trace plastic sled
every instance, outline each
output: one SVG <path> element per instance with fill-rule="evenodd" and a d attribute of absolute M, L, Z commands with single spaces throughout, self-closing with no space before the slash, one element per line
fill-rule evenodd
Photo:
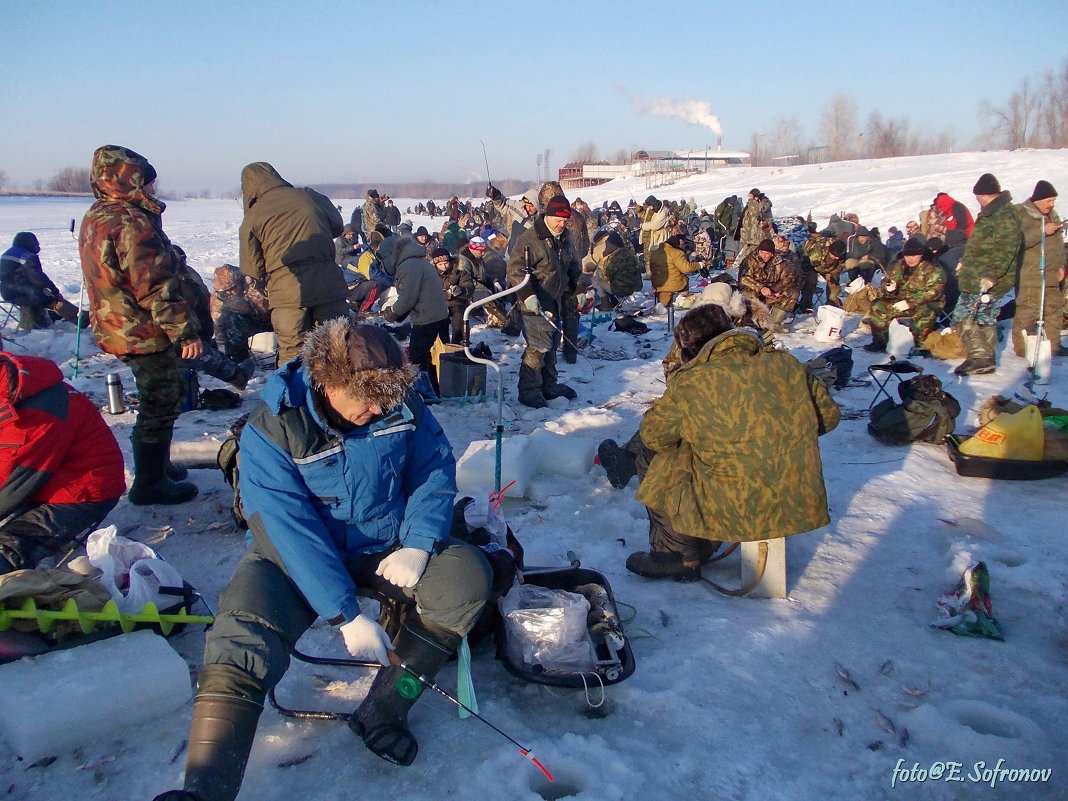
<path fill-rule="evenodd" d="M 1026 481 L 1052 478 L 1068 472 L 1068 461 L 1060 460 L 1045 460 L 1033 461 L 993 458 L 964 454 L 959 451 L 959 445 L 970 438 L 952 436 L 945 439 L 949 457 L 955 464 L 957 473 L 962 476 L 993 479 Z"/>

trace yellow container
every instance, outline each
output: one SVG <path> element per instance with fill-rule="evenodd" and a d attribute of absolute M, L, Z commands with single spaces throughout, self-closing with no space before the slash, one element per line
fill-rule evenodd
<path fill-rule="evenodd" d="M 961 444 L 959 450 L 966 455 L 1000 459 L 1010 459 L 1022 461 L 1039 461 L 1043 460 L 1044 434 L 1041 414 L 1036 406 L 1030 405 L 1015 413 L 1002 413 L 983 426 L 975 435 Z"/>

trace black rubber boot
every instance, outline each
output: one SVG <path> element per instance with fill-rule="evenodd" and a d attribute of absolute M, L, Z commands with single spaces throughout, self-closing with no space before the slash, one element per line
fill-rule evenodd
<path fill-rule="evenodd" d="M 366 697 L 349 721 L 350 728 L 362 738 L 367 748 L 380 757 L 397 765 L 408 766 L 415 760 L 418 750 L 418 743 L 408 727 L 407 714 L 419 696 L 407 697 L 399 692 L 398 681 L 412 673 L 402 667 L 391 665 L 380 669 Z M 407 667 L 428 681 L 432 681 L 437 672 L 454 655 L 458 638 L 451 637 L 449 642 L 441 643 L 442 637 L 433 635 L 419 624 L 406 624 L 397 635 L 395 653 Z"/>
<path fill-rule="evenodd" d="M 211 695 L 199 697 L 194 701 L 193 714 L 190 730 L 184 792 L 204 801 L 234 801 L 240 789 L 249 754 L 251 750 L 262 706 L 250 700 L 236 696 Z M 205 666 L 204 670 L 209 670 L 214 666 Z"/>
<path fill-rule="evenodd" d="M 597 451 L 599 462 L 604 469 L 611 484 L 614 488 L 621 489 L 626 487 L 630 480 L 637 474 L 636 461 L 635 455 L 621 447 L 612 439 L 601 441 Z"/>
<path fill-rule="evenodd" d="M 544 408 L 547 403 L 540 386 L 541 380 L 540 372 L 525 364 L 520 364 L 519 373 L 518 399 L 521 404 L 533 408 Z"/>
<path fill-rule="evenodd" d="M 143 442 L 136 433 L 131 437 L 134 465 L 134 481 L 127 498 L 134 505 L 177 504 L 192 500 L 198 493 L 197 487 L 189 482 L 175 481 L 167 476 L 166 469 L 169 462 L 170 442 Z"/>
<path fill-rule="evenodd" d="M 871 325 L 872 341 L 863 347 L 864 351 L 880 353 L 886 352 L 888 344 L 889 332 L 889 328 L 882 328 Z"/>
<path fill-rule="evenodd" d="M 542 380 L 542 395 L 547 400 L 563 397 L 570 401 L 577 399 L 577 394 L 574 389 L 565 384 L 559 383 L 555 352 L 546 352 L 543 368 L 541 372 Z"/>

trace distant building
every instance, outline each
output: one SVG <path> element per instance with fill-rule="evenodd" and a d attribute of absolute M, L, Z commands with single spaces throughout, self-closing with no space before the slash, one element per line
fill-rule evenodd
<path fill-rule="evenodd" d="M 699 173 L 722 167 L 747 166 L 752 162 L 749 152 L 704 149 L 700 150 L 672 151 L 639 150 L 634 152 L 628 164 L 612 165 L 606 162 L 586 163 L 570 162 L 558 170 L 558 180 L 563 188 L 579 188 L 599 185 L 620 177 L 635 177 L 659 173 Z"/>

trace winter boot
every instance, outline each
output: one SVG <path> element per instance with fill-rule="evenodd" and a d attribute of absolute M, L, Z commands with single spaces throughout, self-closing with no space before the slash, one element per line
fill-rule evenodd
<path fill-rule="evenodd" d="M 136 433 L 131 437 L 134 465 L 134 482 L 128 494 L 129 502 L 134 505 L 173 504 L 183 503 L 196 497 L 198 490 L 194 484 L 188 482 L 171 480 L 166 474 L 166 467 L 169 461 L 170 440 L 162 442 L 145 442 Z"/>
<path fill-rule="evenodd" d="M 631 572 L 646 578 L 657 579 L 668 578 L 681 582 L 692 582 L 701 579 L 701 569 L 699 561 L 684 561 L 682 556 L 676 553 L 660 551 L 634 552 L 626 559 L 626 568 Z"/>
<path fill-rule="evenodd" d="M 872 323 L 871 325 L 872 341 L 862 347 L 867 352 L 879 353 L 886 352 L 888 344 L 889 330 L 887 327 L 879 327 Z"/>
<path fill-rule="evenodd" d="M 996 325 L 986 326 L 980 326 L 973 318 L 960 321 L 957 325 L 958 334 L 963 341 L 967 356 L 966 360 L 954 369 L 954 374 L 962 376 L 976 374 L 987 374 L 995 372 L 996 366 L 994 355 L 997 332 Z"/>
<path fill-rule="evenodd" d="M 237 389 L 242 390 L 247 386 L 249 380 L 255 375 L 257 364 L 254 358 L 250 356 L 238 364 L 234 376 L 227 381 Z"/>
<path fill-rule="evenodd" d="M 407 715 L 422 689 L 421 682 L 417 684 L 419 692 L 411 693 L 401 679 L 412 676 L 412 672 L 428 681 L 432 681 L 437 672 L 454 654 L 458 639 L 454 636 L 433 635 L 419 623 L 407 623 L 397 635 L 395 654 L 407 668 L 394 665 L 380 668 L 367 696 L 350 719 L 349 726 L 373 753 L 390 762 L 404 766 L 411 765 L 417 755 L 418 745 L 408 726 Z"/>
<path fill-rule="evenodd" d="M 577 399 L 577 392 L 567 385 L 559 383 L 555 351 L 546 353 L 541 373 L 542 383 L 541 389 L 543 397 L 547 400 L 563 397 L 570 401 Z"/>
<path fill-rule="evenodd" d="M 766 330 L 769 333 L 784 333 L 785 329 L 782 324 L 786 317 L 786 312 L 782 308 L 776 307 L 771 307 L 769 317 L 769 324 Z"/>
<path fill-rule="evenodd" d="M 171 795 L 169 800 L 200 799 L 204 801 L 234 801 L 238 794 L 262 709 L 262 704 L 236 694 L 208 693 L 203 690 L 214 682 L 227 684 L 226 673 L 237 669 L 226 665 L 206 665 L 201 670 L 198 685 L 198 695 L 194 700 L 188 747 L 183 795 Z"/>
<path fill-rule="evenodd" d="M 622 448 L 613 439 L 608 439 L 601 442 L 598 448 L 597 454 L 599 462 L 606 472 L 611 485 L 615 488 L 622 489 L 627 486 L 631 478 L 637 474 L 636 459 L 634 454 Z"/>
<path fill-rule="evenodd" d="M 548 405 L 542 392 L 540 371 L 521 363 L 519 370 L 518 399 L 521 404 L 533 408 L 543 408 Z"/>

